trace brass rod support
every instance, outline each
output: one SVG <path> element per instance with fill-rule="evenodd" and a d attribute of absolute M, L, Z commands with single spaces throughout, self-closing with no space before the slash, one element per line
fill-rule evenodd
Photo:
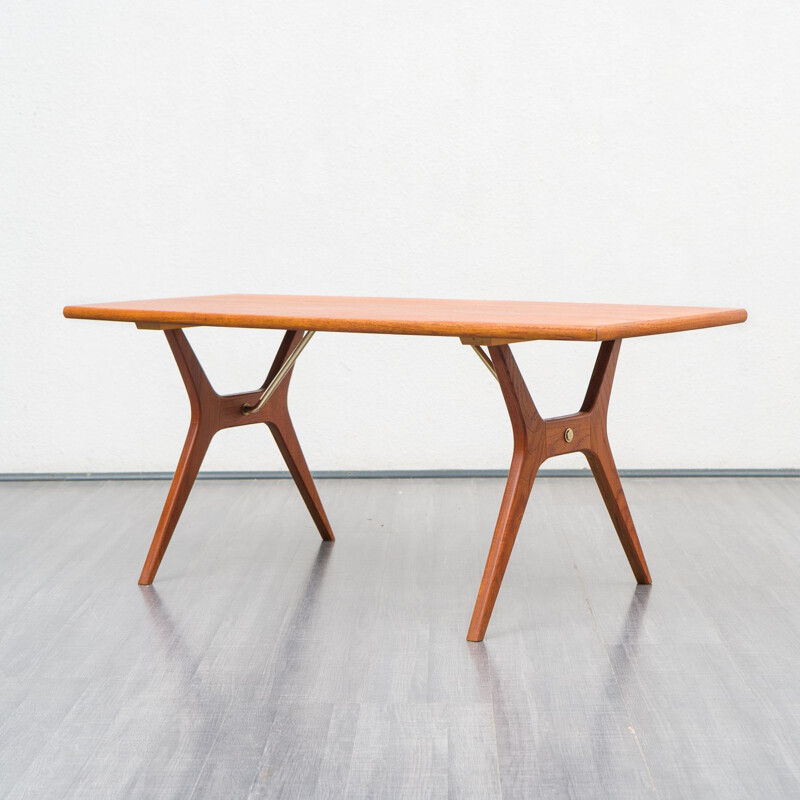
<path fill-rule="evenodd" d="M 483 349 L 483 348 L 477 345 L 471 345 L 472 348 L 487 368 L 496 379 L 499 379 L 490 357 Z"/>
<path fill-rule="evenodd" d="M 290 371 L 298 357 L 316 331 L 308 331 L 303 337 L 299 343 L 291 353 L 275 375 L 271 382 L 265 388 L 261 396 L 255 405 L 251 405 L 247 403 L 243 404 L 241 408 L 241 414 L 246 415 L 258 412 L 267 402 Z"/>

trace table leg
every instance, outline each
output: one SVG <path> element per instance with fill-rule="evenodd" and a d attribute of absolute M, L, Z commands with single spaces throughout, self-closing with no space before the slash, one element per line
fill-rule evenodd
<path fill-rule="evenodd" d="M 608 443 L 606 424 L 609 398 L 620 345 L 620 340 L 602 342 L 582 408 L 577 414 L 545 420 L 539 415 L 508 345 L 489 346 L 489 353 L 511 420 L 514 442 L 512 462 L 493 538 L 466 639 L 474 642 L 483 641 L 538 467 L 548 458 L 570 452 L 583 452 L 586 456 L 638 583 L 649 584 L 651 580 Z"/>
<path fill-rule="evenodd" d="M 334 537 L 304 458 L 289 415 L 287 401 L 290 371 L 263 407 L 255 413 L 242 414 L 242 406 L 247 403 L 254 405 L 262 391 L 220 396 L 214 391 L 182 329 L 165 330 L 165 334 L 183 379 L 191 405 L 191 420 L 185 444 L 148 554 L 139 581 L 140 585 L 150 585 L 154 579 L 212 438 L 220 429 L 262 422 L 269 427 L 323 539 L 332 541 Z M 262 389 L 267 386 L 302 338 L 302 331 L 287 331 Z"/>
<path fill-rule="evenodd" d="M 514 446 L 510 470 L 488 557 L 468 633 L 467 640 L 476 642 L 483 640 L 521 522 L 538 468 L 546 457 L 545 426 L 531 398 L 508 345 L 489 348 L 493 364 L 511 420 Z"/>
<path fill-rule="evenodd" d="M 639 584 L 650 585 L 652 581 L 633 522 L 608 440 L 607 429 L 607 416 L 610 396 L 620 348 L 621 340 L 602 342 L 581 412 L 590 414 L 591 436 L 591 446 L 583 451 L 587 459 L 634 575 Z"/>

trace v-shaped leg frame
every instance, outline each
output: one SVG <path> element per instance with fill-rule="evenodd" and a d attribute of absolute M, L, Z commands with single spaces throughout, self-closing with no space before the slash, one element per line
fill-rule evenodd
<path fill-rule="evenodd" d="M 469 641 L 483 641 L 537 471 L 546 458 L 578 451 L 585 454 L 636 579 L 639 584 L 650 584 L 651 580 L 608 442 L 606 421 L 610 394 L 620 346 L 620 340 L 602 342 L 582 407 L 577 414 L 543 420 L 536 409 L 508 344 L 489 346 L 489 356 L 511 418 L 514 447 L 508 478 L 494 534 L 467 637 Z"/>
<path fill-rule="evenodd" d="M 295 433 L 288 411 L 287 399 L 291 368 L 261 408 L 252 411 L 303 337 L 303 331 L 291 330 L 286 332 L 264 384 L 259 391 L 230 395 L 220 395 L 215 392 L 204 372 L 182 329 L 166 329 L 165 333 L 185 385 L 191 405 L 191 421 L 181 456 L 139 580 L 140 585 L 150 585 L 154 579 L 213 436 L 220 430 L 234 426 L 263 423 L 268 426 L 323 540 L 333 541 L 334 537 Z"/>

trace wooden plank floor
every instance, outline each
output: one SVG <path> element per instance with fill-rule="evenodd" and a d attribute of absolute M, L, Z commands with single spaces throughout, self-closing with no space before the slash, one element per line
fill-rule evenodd
<path fill-rule="evenodd" d="M 465 636 L 503 485 L 496 479 L 329 480 L 318 486 L 338 539 L 334 546 L 322 544 L 291 481 L 199 481 L 153 587 L 135 583 L 168 485 L 157 481 L 0 483 L 0 798 L 797 798 L 800 785 L 800 479 L 629 479 L 625 487 L 655 581 L 652 587 L 636 587 L 595 485 L 588 478 L 546 479 L 537 482 L 485 643 L 467 644 Z"/>

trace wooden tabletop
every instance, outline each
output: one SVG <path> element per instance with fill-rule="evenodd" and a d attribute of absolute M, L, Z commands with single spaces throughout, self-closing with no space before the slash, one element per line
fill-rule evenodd
<path fill-rule="evenodd" d="M 167 325 L 208 326 L 447 336 L 482 337 L 509 339 L 606 340 L 711 327 L 742 322 L 748 317 L 744 309 L 698 307 L 514 301 L 349 297 L 239 294 L 133 301 L 67 306 L 64 310 L 65 317 Z"/>

